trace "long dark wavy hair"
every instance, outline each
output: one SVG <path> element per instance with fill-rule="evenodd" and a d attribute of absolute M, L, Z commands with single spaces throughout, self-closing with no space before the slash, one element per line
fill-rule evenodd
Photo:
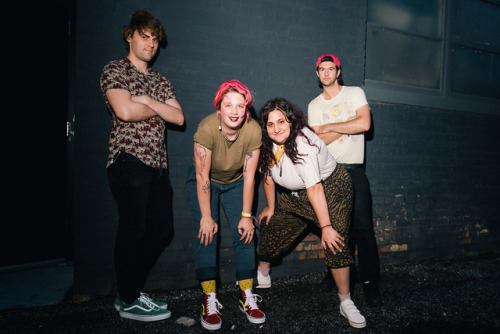
<path fill-rule="evenodd" d="M 290 135 L 285 142 L 285 154 L 291 159 L 294 164 L 298 163 L 302 160 L 301 155 L 297 150 L 297 146 L 296 139 L 298 135 L 304 136 L 310 145 L 314 145 L 305 135 L 302 131 L 303 128 L 308 128 L 312 130 L 308 125 L 305 113 L 296 105 L 283 98 L 275 98 L 267 101 L 260 110 L 259 115 L 259 121 L 262 131 L 262 145 L 259 157 L 259 170 L 262 176 L 267 175 L 269 171 L 269 166 L 271 162 L 275 160 L 273 149 L 273 142 L 267 132 L 267 125 L 269 114 L 270 113 L 275 110 L 280 110 L 284 115 L 287 121 L 291 124 Z"/>

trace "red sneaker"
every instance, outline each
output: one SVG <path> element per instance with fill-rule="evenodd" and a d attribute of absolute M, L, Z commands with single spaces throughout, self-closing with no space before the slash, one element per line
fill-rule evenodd
<path fill-rule="evenodd" d="M 240 292 L 240 301 L 239 299 L 240 307 L 239 305 L 240 310 L 246 314 L 248 319 L 251 323 L 260 324 L 265 322 L 265 314 L 260 309 L 256 303 L 262 301 L 262 299 L 259 295 L 253 294 L 252 290 L 248 289 Z"/>
<path fill-rule="evenodd" d="M 223 308 L 221 304 L 218 302 L 216 293 L 210 293 L 208 294 L 204 294 L 204 300 L 202 304 L 202 308 L 201 323 L 203 327 L 209 330 L 216 330 L 221 328 L 222 321 L 220 315 L 219 310 Z"/>

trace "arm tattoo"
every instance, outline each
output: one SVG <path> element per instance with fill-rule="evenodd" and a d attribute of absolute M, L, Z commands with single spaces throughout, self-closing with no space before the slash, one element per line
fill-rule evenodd
<path fill-rule="evenodd" d="M 247 170 L 248 161 L 252 158 L 253 154 L 253 152 L 248 152 L 247 154 L 246 152 L 245 158 L 244 167 L 243 171 L 246 172 Z"/>
<path fill-rule="evenodd" d="M 195 143 L 195 153 L 194 151 L 195 156 L 198 156 L 200 163 L 200 167 L 202 171 L 205 167 L 207 154 L 207 149 L 203 146 L 197 143 Z M 210 194 L 211 190 L 211 185 L 209 180 L 207 180 L 202 186 L 202 191 L 207 194 Z"/>
<path fill-rule="evenodd" d="M 211 186 L 209 181 L 207 181 L 203 186 L 202 184 L 202 189 L 204 193 L 210 194 L 211 190 Z"/>
<path fill-rule="evenodd" d="M 205 147 L 197 143 L 196 142 L 196 147 L 195 154 L 199 157 L 200 161 L 201 169 L 204 169 L 205 165 L 205 161 L 207 154 L 206 150 L 208 150 Z"/>

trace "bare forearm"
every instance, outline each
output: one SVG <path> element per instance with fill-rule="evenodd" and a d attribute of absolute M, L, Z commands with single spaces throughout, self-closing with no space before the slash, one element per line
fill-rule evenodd
<path fill-rule="evenodd" d="M 340 135 L 347 134 L 356 134 L 368 131 L 370 129 L 371 123 L 370 111 L 368 105 L 364 105 L 357 110 L 355 118 L 344 122 L 330 123 L 315 127 L 313 128 L 317 134 L 323 134 L 332 132 L 336 133 Z"/>
<path fill-rule="evenodd" d="M 145 104 L 139 101 L 136 101 L 127 90 L 117 89 L 111 89 L 106 91 L 106 95 L 111 106 L 114 112 L 119 119 L 126 122 L 135 122 L 145 120 L 157 116 L 157 113 Z"/>
<path fill-rule="evenodd" d="M 170 99 L 163 103 L 152 98 L 146 95 L 142 96 L 133 97 L 133 99 L 144 104 L 151 109 L 154 113 L 158 115 L 164 120 L 170 123 L 180 125 L 184 124 L 184 117 L 181 106 L 179 104 L 175 99 Z"/>
<path fill-rule="evenodd" d="M 273 181 L 271 176 L 268 176 L 264 178 L 263 187 L 267 203 L 267 206 L 273 209 L 275 208 L 275 201 L 276 197 L 275 190 L 275 186 L 274 181 Z"/>
<path fill-rule="evenodd" d="M 246 178 L 245 180 L 244 178 L 243 195 L 243 206 L 242 208 L 243 212 L 250 213 L 252 212 L 253 199 L 254 195 L 254 191 L 255 183 L 254 179 Z"/>
<path fill-rule="evenodd" d="M 260 151 L 259 149 L 250 152 L 246 152 L 243 169 L 244 186 L 243 195 L 243 211 L 249 213 L 251 212 L 253 203 L 255 184 L 255 175 L 257 167 Z"/>
<path fill-rule="evenodd" d="M 363 127 L 358 126 L 356 123 L 351 121 L 346 121 L 348 122 L 332 123 L 326 124 L 320 127 L 320 130 L 319 130 L 321 134 L 330 133 L 334 133 L 338 135 L 338 137 L 345 134 L 354 134 L 361 133 L 365 131 Z"/>
<path fill-rule="evenodd" d="M 317 133 L 320 139 L 327 145 L 333 142 L 342 136 L 342 134 L 334 132 L 329 132 L 325 133 Z"/>
<path fill-rule="evenodd" d="M 200 180 L 197 180 L 197 192 L 201 215 L 203 217 L 211 217 L 210 192 L 211 194 L 210 182 L 202 179 L 198 179 Z"/>
<path fill-rule="evenodd" d="M 320 226 L 322 227 L 330 224 L 330 220 L 329 215 L 327 203 L 323 187 L 321 183 L 314 184 L 314 186 L 307 188 L 307 192 L 308 198 L 318 219 Z"/>
<path fill-rule="evenodd" d="M 199 204 L 202 217 L 206 217 L 211 216 L 211 207 L 210 203 L 211 191 L 211 184 L 209 176 L 209 172 L 211 167 L 211 151 L 205 147 L 197 143 L 194 143 L 194 158 L 196 171 L 197 187 L 197 192 Z"/>

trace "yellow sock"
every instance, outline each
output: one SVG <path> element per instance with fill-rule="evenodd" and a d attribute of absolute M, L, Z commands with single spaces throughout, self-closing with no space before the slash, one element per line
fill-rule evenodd
<path fill-rule="evenodd" d="M 240 289 L 243 291 L 254 288 L 253 287 L 253 280 L 251 277 L 250 279 L 240 280 L 239 283 Z"/>
<path fill-rule="evenodd" d="M 216 291 L 216 281 L 214 280 L 207 280 L 209 281 L 205 281 L 201 282 L 202 289 L 204 294 L 213 293 L 217 292 Z"/>

